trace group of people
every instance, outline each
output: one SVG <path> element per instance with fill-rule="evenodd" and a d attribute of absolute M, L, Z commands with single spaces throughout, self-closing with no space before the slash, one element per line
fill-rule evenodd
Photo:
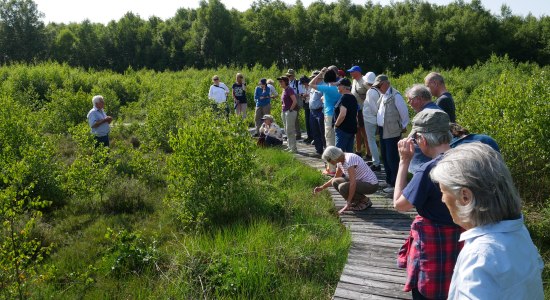
<path fill-rule="evenodd" d="M 429 73 L 424 84 L 415 84 L 407 90 L 404 97 L 392 87 L 387 76 L 379 75 L 372 81 L 363 105 L 364 126 L 376 122 L 386 174 L 387 187 L 384 191 L 393 195 L 394 208 L 399 211 L 417 210 L 417 215 L 411 225 L 410 233 L 397 257 L 398 266 L 408 270 L 404 290 L 411 292 L 414 299 L 544 299 L 541 276 L 544 263 L 526 229 L 521 212 L 521 200 L 495 141 L 490 136 L 471 134 L 456 123 L 454 102 L 439 73 Z M 348 210 L 362 210 L 373 205 L 367 195 L 378 191 L 378 182 L 372 170 L 375 165 L 374 158 L 370 169 L 360 156 L 351 152 L 347 135 L 338 132 L 346 118 L 336 110 L 341 105 L 339 112 L 354 113 L 347 103 L 349 80 L 341 79 L 335 84 L 341 97 L 336 101 L 333 120 L 337 145 L 327 147 L 322 154 L 324 161 L 337 167 L 335 176 L 313 190 L 315 194 L 332 186 L 343 196 L 347 203 L 338 213 Z M 402 138 L 409 120 L 406 102 L 415 111 L 410 134 Z M 360 127 L 357 116 L 355 123 L 359 133 Z M 368 144 L 373 155 L 375 144 Z M 329 90 L 309 84 L 323 92 Z M 439 97 L 436 102 L 432 102 L 432 95 Z M 359 82 L 355 73 L 353 85 Z M 350 72 L 357 72 L 359 67 L 353 67 Z M 366 133 L 368 143 L 370 133 L 367 128 Z M 369 92 L 374 96 L 370 104 Z"/>
<path fill-rule="evenodd" d="M 225 111 L 226 115 L 229 116 L 230 109 L 229 104 L 227 101 L 227 98 L 230 92 L 229 88 L 222 82 L 220 80 L 218 75 L 214 75 L 212 78 L 212 84 L 209 89 L 208 98 L 215 102 L 214 110 Z M 234 104 L 233 108 L 234 108 L 236 114 L 241 116 L 246 119 L 247 111 L 246 85 L 243 74 L 237 72 L 235 84 L 234 82 L 231 90 Z"/>
<path fill-rule="evenodd" d="M 388 76 L 368 72 L 364 77 L 357 65 L 349 69 L 352 81 L 342 75 L 336 67 L 332 66 L 297 80 L 293 69 L 277 79 L 281 88 L 282 118 L 288 141 L 288 151 L 296 152 L 299 126 L 297 114 L 301 107 L 307 112 L 306 125 L 309 141 L 314 144 L 317 154 L 330 166 L 333 177 L 323 184 L 314 188 L 313 194 L 333 186 L 347 202 L 339 213 L 351 210 L 364 210 L 374 205 L 368 197 L 380 188 L 375 171 L 380 170 L 380 158 L 375 134 L 379 134 L 381 155 L 386 173 L 386 187 L 383 192 L 393 194 L 393 207 L 399 211 L 416 210 L 418 214 L 412 222 L 408 238 L 399 251 L 397 265 L 408 270 L 404 290 L 412 293 L 413 299 L 544 299 L 541 275 L 544 263 L 532 241 L 524 224 L 520 196 L 513 183 L 511 175 L 500 154 L 498 145 L 490 136 L 471 133 L 457 124 L 454 102 L 440 74 L 432 72 L 426 76 L 424 84 L 416 84 L 407 89 L 404 98 L 391 84 Z M 266 146 L 283 145 L 283 130 L 276 124 L 271 112 L 271 99 L 278 96 L 271 80 L 261 79 L 254 95 L 255 103 L 256 132 Z M 109 146 L 110 117 L 104 111 L 105 102 L 103 96 L 97 95 L 92 98 L 93 107 L 87 115 L 89 125 L 98 145 Z M 235 109 L 241 115 L 246 113 L 245 84 L 242 74 L 238 74 L 233 89 Z M 209 94 L 216 102 L 229 94 L 227 87 L 214 75 L 214 85 Z M 410 133 L 403 139 L 409 120 L 407 102 L 415 112 Z M 354 152 L 354 146 L 372 157 L 372 161 L 366 162 L 359 151 Z"/>

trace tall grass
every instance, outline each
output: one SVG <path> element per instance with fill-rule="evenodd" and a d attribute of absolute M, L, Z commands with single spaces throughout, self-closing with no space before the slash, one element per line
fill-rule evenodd
<path fill-rule="evenodd" d="M 43 281 L 33 284 L 33 296 L 61 298 L 166 298 L 189 299 L 205 298 L 228 299 L 242 298 L 251 299 L 322 299 L 331 297 L 346 259 L 350 240 L 349 234 L 340 224 L 328 194 L 313 198 L 310 188 L 324 180 L 318 172 L 302 165 L 289 154 L 270 149 L 258 149 L 254 159 L 257 166 L 250 184 L 256 192 L 246 196 L 253 198 L 248 204 L 258 203 L 262 208 L 250 208 L 253 213 L 227 224 L 218 224 L 199 232 L 182 231 L 157 196 L 165 190 L 158 190 L 145 196 L 145 204 L 153 208 L 153 212 L 110 215 L 92 213 L 88 214 L 64 212 L 64 218 L 54 217 L 45 235 L 59 246 L 45 266 L 49 266 Z M 130 255 L 142 257 L 144 252 L 151 251 L 154 244 L 156 256 L 153 267 L 121 269 L 122 273 L 114 271 L 115 259 L 129 259 Z M 126 236 L 137 233 L 140 238 L 112 238 L 121 229 Z M 114 228 L 109 235 L 107 228 Z M 125 266 L 118 263 L 116 269 Z"/>

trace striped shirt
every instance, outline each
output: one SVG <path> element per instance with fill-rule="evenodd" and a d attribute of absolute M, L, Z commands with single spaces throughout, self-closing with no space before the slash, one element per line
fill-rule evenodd
<path fill-rule="evenodd" d="M 344 163 L 338 163 L 337 167 L 341 169 L 345 175 L 349 178 L 348 168 L 355 166 L 356 168 L 356 181 L 359 181 L 374 184 L 378 184 L 378 180 L 375 174 L 361 157 L 353 153 L 344 153 L 345 157 Z"/>

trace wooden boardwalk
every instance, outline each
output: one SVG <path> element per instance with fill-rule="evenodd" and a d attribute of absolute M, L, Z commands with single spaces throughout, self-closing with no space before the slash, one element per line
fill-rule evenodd
<path fill-rule="evenodd" d="M 396 254 L 408 235 L 409 230 L 412 219 L 417 213 L 413 211 L 405 213 L 396 212 L 393 208 L 391 196 L 384 193 L 380 191 L 370 196 L 374 206 L 364 211 L 358 212 L 349 211 L 340 216 L 341 221 L 351 232 L 352 242 L 346 263 L 332 299 L 411 299 L 411 294 L 402 291 L 406 275 L 405 270 L 396 267 Z M 320 170 L 324 169 L 324 164 L 321 159 L 312 157 L 315 153 L 314 147 L 298 141 L 298 153 L 294 156 L 304 163 Z M 331 187 L 329 191 L 337 209 L 344 207 L 345 201 L 336 190 Z M 385 186 L 385 173 L 376 171 L 381 187 Z"/>

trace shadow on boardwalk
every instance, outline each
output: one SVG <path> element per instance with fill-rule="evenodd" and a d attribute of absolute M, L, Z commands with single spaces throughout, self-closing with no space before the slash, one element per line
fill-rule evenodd
<path fill-rule="evenodd" d="M 411 299 L 410 293 L 402 292 L 406 276 L 405 270 L 397 268 L 396 263 L 397 252 L 407 237 L 412 219 L 416 212 L 401 213 L 394 211 L 391 196 L 380 191 L 370 196 L 374 206 L 364 211 L 358 212 L 349 211 L 340 216 L 340 221 L 351 231 L 352 241 L 347 261 L 332 299 Z M 321 159 L 311 157 L 315 152 L 313 146 L 298 142 L 298 152 L 295 157 L 311 167 L 321 170 L 325 168 Z M 335 189 L 329 188 L 335 206 L 338 210 L 344 206 L 345 201 Z M 376 173 L 381 185 L 385 185 L 385 175 L 383 171 Z"/>

